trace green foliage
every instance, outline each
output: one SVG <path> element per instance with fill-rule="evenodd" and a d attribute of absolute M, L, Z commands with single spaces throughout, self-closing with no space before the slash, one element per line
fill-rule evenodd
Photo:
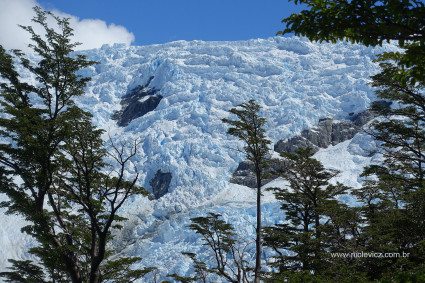
<path fill-rule="evenodd" d="M 230 251 L 231 247 L 235 242 L 233 238 L 234 234 L 232 225 L 219 218 L 221 215 L 213 213 L 208 213 L 208 217 L 197 217 L 191 219 L 192 224 L 188 225 L 190 229 L 203 236 L 204 241 L 204 245 L 210 246 L 214 251 L 217 251 L 217 256 L 223 258 Z"/>
<path fill-rule="evenodd" d="M 394 270 L 408 270 L 414 267 L 425 259 L 425 255 L 423 247 L 424 237 L 423 238 L 424 229 L 423 220 L 425 217 L 423 206 L 424 199 L 424 191 L 422 188 L 416 189 L 412 185 L 417 182 L 410 180 L 400 181 L 406 178 L 406 176 L 397 172 L 391 172 L 390 168 L 394 168 L 393 165 L 389 166 L 369 166 L 362 175 L 371 179 L 365 181 L 365 186 L 353 192 L 363 202 L 362 213 L 365 222 L 360 240 L 361 245 L 368 251 L 377 251 L 391 253 L 409 254 L 408 258 L 364 259 L 365 268 L 363 269 L 371 279 L 379 279 L 383 277 L 392 277 Z"/>
<path fill-rule="evenodd" d="M 425 103 L 424 91 L 425 81 L 425 37 L 423 32 L 425 24 L 425 2 L 416 0 L 397 1 L 393 0 L 380 1 L 346 0 L 323 1 L 317 0 L 296 0 L 295 4 L 304 3 L 310 8 L 283 20 L 287 27 L 282 33 L 293 32 L 298 35 L 303 35 L 312 40 L 335 42 L 340 39 L 372 46 L 379 45 L 386 41 L 397 40 L 400 48 L 400 52 L 386 52 L 378 55 L 376 61 L 380 63 L 381 72 L 372 77 L 372 86 L 376 88 L 378 97 L 386 101 L 372 103 L 371 109 L 382 116 L 373 123 L 367 131 L 379 142 L 383 163 L 369 166 L 363 171 L 364 186 L 353 192 L 364 205 L 356 211 L 361 215 L 353 218 L 361 223 L 360 234 L 356 238 L 357 250 L 387 252 L 410 253 L 408 258 L 385 258 L 375 259 L 367 258 L 355 262 L 355 272 L 366 275 L 369 280 L 383 280 L 383 282 L 411 282 L 420 281 L 421 272 L 415 272 L 425 259 L 423 246 L 425 231 L 424 221 L 425 217 L 424 198 L 425 185 L 424 181 Z"/>
<path fill-rule="evenodd" d="M 206 217 L 191 218 L 192 224 L 187 226 L 192 230 L 201 235 L 204 243 L 212 252 L 216 265 L 210 268 L 203 262 L 198 259 L 195 254 L 189 253 L 184 253 L 192 259 L 196 277 L 182 277 L 176 274 L 167 275 L 180 282 L 206 282 L 207 274 L 217 274 L 229 282 L 250 282 L 248 275 L 250 269 L 247 265 L 245 250 L 248 244 L 242 248 L 238 242 L 233 226 L 221 219 L 221 215 L 213 213 L 209 213 Z M 267 165 L 266 158 L 269 152 L 268 146 L 272 143 L 266 137 L 263 127 L 266 123 L 266 119 L 259 117 L 260 106 L 256 104 L 254 100 L 250 100 L 249 102 L 238 105 L 239 108 L 232 108 L 229 112 L 237 116 L 237 120 L 222 119 L 223 122 L 230 125 L 227 133 L 236 137 L 244 143 L 243 152 L 248 160 L 254 164 L 254 172 L 256 176 L 257 186 L 257 202 L 256 255 L 256 266 L 254 270 L 255 276 L 255 283 L 260 281 L 261 262 L 261 184 L 263 177 L 263 170 Z"/>
<path fill-rule="evenodd" d="M 136 187 L 137 175 L 131 182 L 124 179 L 124 170 L 131 162 L 131 158 L 136 154 L 138 142 L 116 146 L 112 141 L 108 152 L 104 147 L 101 137 L 102 132 L 91 124 L 91 115 L 74 105 L 73 98 L 83 94 L 85 86 L 90 79 L 79 76 L 77 71 L 96 63 L 72 52 L 77 43 L 71 43 L 72 30 L 68 21 L 36 7 L 33 21 L 44 28 L 45 37 L 36 34 L 32 27 L 22 27 L 32 35 L 33 42 L 30 46 L 39 57 L 40 61 L 32 62 L 20 51 L 7 52 L 0 45 L 0 74 L 4 81 L 0 84 L 1 100 L 0 136 L 8 142 L 0 144 L 0 191 L 10 198 L 0 205 L 8 209 L 7 213 L 21 214 L 30 224 L 21 229 L 35 238 L 39 244 L 28 251 L 39 258 L 40 268 L 30 262 L 13 261 L 12 271 L 2 273 L 3 277 L 30 281 L 34 277 L 57 282 L 100 282 L 110 280 L 121 282 L 130 282 L 142 276 L 151 269 L 131 270 L 130 266 L 139 258 L 124 258 L 114 261 L 106 261 L 113 251 L 106 249 L 113 229 L 120 229 L 119 222 L 126 220 L 117 213 L 129 196 L 136 194 L 147 195 L 145 189 Z M 21 80 L 20 75 L 16 70 L 15 63 L 20 65 L 37 79 L 37 85 L 31 85 Z M 47 25 L 47 17 L 53 17 L 59 29 L 59 33 Z M 104 160 L 108 154 L 113 158 L 115 164 L 106 164 Z"/>
<path fill-rule="evenodd" d="M 251 161 L 258 167 L 266 165 L 266 159 L 265 158 L 269 152 L 268 146 L 272 143 L 266 137 L 263 127 L 266 123 L 266 119 L 259 116 L 260 106 L 256 104 L 254 100 L 250 100 L 249 102 L 238 105 L 242 109 L 232 108 L 229 112 L 237 116 L 238 120 L 221 119 L 223 122 L 232 126 L 228 129 L 227 133 L 238 138 L 239 140 L 243 141 L 245 145 L 243 151 L 246 155 L 247 160 Z"/>
<path fill-rule="evenodd" d="M 172 274 L 167 275 L 167 277 L 171 277 L 172 278 L 177 282 L 186 283 L 199 282 L 197 277 L 186 277 L 180 276 L 177 274 L 174 273 Z M 165 281 L 168 282 L 170 281 Z"/>
<path fill-rule="evenodd" d="M 208 216 L 192 218 L 192 224 L 188 225 L 190 229 L 201 235 L 204 243 L 212 252 L 216 265 L 210 268 L 203 262 L 198 260 L 195 254 L 189 253 L 184 253 L 191 258 L 194 263 L 196 277 L 179 277 L 174 274 L 169 275 L 183 282 L 193 282 L 181 280 L 200 280 L 205 283 L 208 274 L 217 274 L 229 282 L 249 282 L 248 273 L 250 269 L 247 265 L 245 251 L 245 247 L 240 247 L 235 234 L 233 226 L 221 219 L 221 215 L 213 213 L 208 213 Z"/>
<path fill-rule="evenodd" d="M 304 10 L 297 14 L 293 14 L 283 20 L 287 26 L 285 30 L 280 32 L 280 34 L 293 32 L 297 35 L 302 35 L 307 37 L 311 40 L 328 41 L 335 42 L 338 40 L 348 40 L 366 45 L 378 45 L 385 41 L 393 40 L 397 40 L 402 47 L 405 42 L 412 40 L 423 40 L 423 27 L 425 24 L 425 20 L 423 16 L 425 9 L 423 1 L 417 0 L 406 0 L 402 1 L 392 0 L 377 1 L 375 0 L 337 0 L 326 1 L 318 0 L 293 0 L 297 4 L 303 4 L 307 6 L 309 10 Z"/>
<path fill-rule="evenodd" d="M 194 277 L 183 277 L 176 274 L 167 275 L 170 277 L 179 282 L 186 283 L 195 282 L 199 282 L 206 283 L 208 274 L 212 272 L 213 271 L 209 270 L 206 263 L 199 260 L 197 258 L 196 254 L 192 253 L 181 253 L 185 255 L 186 255 L 192 259 L 195 275 Z"/>
<path fill-rule="evenodd" d="M 116 260 L 108 260 L 105 264 L 101 266 L 103 271 L 101 276 L 103 281 L 109 281 L 123 283 L 131 283 L 147 274 L 148 273 L 156 269 L 152 267 L 141 269 L 135 270 L 131 269 L 131 265 L 142 259 L 138 257 L 126 258 L 128 257 L 123 257 Z"/>
<path fill-rule="evenodd" d="M 422 269 L 413 270 L 413 271 L 402 272 L 398 272 L 394 275 L 389 278 L 385 278 L 379 282 L 386 283 L 394 282 L 403 283 L 416 283 L 425 282 L 425 273 L 422 265 Z"/>
<path fill-rule="evenodd" d="M 355 211 L 335 200 L 335 196 L 344 193 L 348 188 L 340 184 L 330 186 L 329 181 L 337 175 L 338 171 L 325 169 L 321 163 L 312 157 L 313 153 L 312 148 L 300 149 L 293 154 L 285 153 L 280 154 L 286 159 L 287 165 L 280 175 L 290 183 L 290 189 L 284 188 L 271 188 L 274 192 L 277 199 L 281 201 L 281 209 L 285 211 L 286 223 L 264 228 L 264 235 L 265 244 L 274 249 L 277 255 L 270 265 L 278 271 L 272 274 L 271 278 L 291 278 L 295 283 L 310 274 L 317 276 L 325 274 L 330 268 L 329 264 L 330 258 L 329 252 L 348 248 L 350 239 L 353 239 L 353 232 L 357 228 L 356 215 Z"/>
<path fill-rule="evenodd" d="M 39 266 L 35 265 L 29 260 L 23 261 L 9 260 L 10 263 L 12 263 L 12 267 L 9 269 L 13 270 L 9 272 L 1 272 L 0 277 L 5 277 L 5 282 L 36 283 L 46 283 L 49 281 L 45 281 L 45 275 L 43 271 Z"/>
<path fill-rule="evenodd" d="M 254 172 L 256 176 L 257 192 L 257 216 L 256 239 L 256 253 L 255 280 L 256 283 L 260 283 L 261 261 L 261 248 L 262 244 L 261 235 L 261 191 L 262 181 L 264 177 L 264 169 L 267 165 L 269 150 L 268 146 L 272 143 L 267 139 L 263 127 L 266 123 L 266 119 L 259 116 L 260 106 L 256 104 L 254 100 L 250 100 L 249 102 L 237 105 L 242 109 L 232 108 L 229 112 L 237 116 L 238 120 L 221 119 L 223 122 L 232 126 L 228 129 L 227 133 L 236 137 L 240 140 L 244 142 L 245 145 L 242 151 L 246 156 L 247 160 L 251 161 L 254 166 Z"/>
<path fill-rule="evenodd" d="M 405 50 L 403 53 L 385 53 L 380 55 L 378 60 L 382 69 L 381 73 L 373 76 L 372 86 L 378 88 L 377 93 L 378 97 L 389 101 L 392 105 L 375 102 L 371 105 L 372 110 L 381 115 L 380 120 L 375 121 L 367 131 L 372 136 L 381 143 L 380 152 L 383 157 L 383 163 L 368 166 L 361 175 L 365 178 L 364 187 L 354 192 L 364 203 L 363 214 L 367 221 L 363 236 L 366 249 L 387 252 L 410 253 L 409 258 L 405 259 L 404 268 L 410 269 L 415 266 L 414 262 L 421 262 L 425 257 L 420 243 L 424 241 L 425 226 L 423 221 L 425 217 L 424 198 L 425 182 L 424 178 L 425 146 L 425 99 L 424 95 L 425 85 L 425 72 L 421 63 L 425 58 L 422 38 L 414 38 L 403 46 Z M 393 271 L 401 263 L 395 258 L 376 261 L 369 260 L 367 271 L 370 278 L 378 279 L 384 276 L 392 276 Z"/>

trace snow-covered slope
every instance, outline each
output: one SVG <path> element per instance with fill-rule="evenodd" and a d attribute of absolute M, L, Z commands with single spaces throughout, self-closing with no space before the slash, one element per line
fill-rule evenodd
<path fill-rule="evenodd" d="M 357 113 L 365 109 L 375 98 L 374 92 L 367 84 L 370 76 L 379 70 L 372 61 L 377 53 L 396 49 L 390 45 L 374 48 L 345 43 L 329 44 L 312 43 L 303 38 L 287 38 L 277 37 L 237 42 L 222 42 L 182 41 L 142 47 L 109 46 L 83 52 L 90 58 L 101 63 L 83 71 L 83 75 L 92 76 L 86 95 L 76 101 L 81 107 L 92 112 L 96 124 L 115 138 L 133 140 L 139 137 L 142 141 L 136 163 L 141 175 L 140 184 L 150 190 L 150 182 L 158 170 L 172 173 L 169 193 L 157 200 L 133 198 L 123 210 L 129 219 L 127 227 L 117 237 L 116 245 L 123 253 L 144 257 L 141 266 L 158 266 L 162 275 L 176 272 L 182 274 L 190 272 L 190 263 L 180 252 L 196 252 L 202 249 L 200 239 L 186 227 L 190 218 L 211 211 L 220 213 L 237 226 L 241 234 L 252 238 L 255 220 L 254 192 L 248 188 L 228 183 L 230 176 L 244 156 L 233 149 L 242 145 L 226 133 L 226 127 L 220 119 L 230 117 L 227 110 L 253 98 L 263 107 L 261 115 L 267 119 L 266 132 L 273 142 L 290 137 L 316 124 L 321 117 L 344 119 L 352 112 Z M 359 186 L 358 174 L 363 166 L 369 163 L 368 150 L 374 147 L 374 142 L 363 134 L 358 134 L 354 139 L 321 151 L 316 155 L 325 165 L 344 171 L 339 180 L 351 186 Z M 163 98 L 156 109 L 132 121 L 125 127 L 118 127 L 110 117 L 121 108 L 119 99 L 135 88 L 149 84 L 148 88 L 155 88 Z M 1 241 L 0 270 L 5 264 L 5 260 L 10 257 L 25 258 L 26 237 L 19 235 L 17 226 L 10 223 L 19 223 L 19 219 L 13 216 L 0 218 L 0 237 Z M 283 216 L 272 195 L 266 195 L 263 208 L 265 224 L 277 223 Z M 285 185 L 281 180 L 276 180 L 272 185 Z"/>

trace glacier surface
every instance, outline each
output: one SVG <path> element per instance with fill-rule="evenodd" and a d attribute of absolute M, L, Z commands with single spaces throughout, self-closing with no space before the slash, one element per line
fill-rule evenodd
<path fill-rule="evenodd" d="M 191 218 L 210 212 L 219 213 L 236 227 L 246 242 L 254 239 L 255 207 L 255 191 L 246 187 L 228 183 L 232 173 L 245 157 L 234 149 L 243 146 L 235 138 L 226 134 L 226 125 L 221 122 L 221 118 L 230 118 L 229 109 L 252 98 L 262 106 L 261 115 L 267 119 L 266 130 L 269 139 L 276 143 L 279 139 L 289 138 L 314 125 L 322 118 L 346 119 L 350 113 L 363 112 L 376 97 L 372 88 L 368 85 L 369 77 L 379 71 L 377 64 L 372 62 L 376 54 L 397 49 L 392 44 L 373 48 L 341 42 L 335 44 L 311 42 L 304 38 L 276 38 L 231 42 L 178 41 L 165 44 L 136 47 L 120 45 L 109 46 L 81 52 L 100 63 L 82 71 L 82 75 L 92 77 L 85 95 L 75 100 L 78 105 L 93 114 L 95 124 L 106 130 L 105 138 L 109 135 L 122 141 L 140 139 L 142 143 L 135 161 L 141 177 L 139 183 L 149 190 L 149 182 L 158 170 L 172 173 L 169 193 L 157 200 L 135 197 L 123 207 L 123 214 L 129 219 L 124 230 L 117 234 L 114 243 L 116 250 L 123 254 L 143 257 L 138 266 L 157 266 L 162 280 L 166 274 L 190 275 L 190 260 L 180 252 L 199 252 L 201 257 L 209 258 L 198 235 L 186 228 Z M 353 187 L 361 186 L 359 175 L 363 167 L 373 161 L 369 154 L 377 145 L 365 134 L 359 133 L 353 139 L 320 151 L 315 155 L 326 167 L 342 170 L 337 180 Z M 133 89 L 149 83 L 149 87 L 157 89 L 163 98 L 155 110 L 130 122 L 126 127 L 119 127 L 111 117 L 113 113 L 120 110 L 120 99 Z M 19 232 L 24 223 L 18 216 L 11 215 L 0 218 L 0 270 L 4 270 L 8 258 L 25 259 L 29 257 L 25 250 L 33 244 L 31 239 Z M 270 225 L 283 221 L 284 216 L 272 194 L 265 193 L 263 207 L 263 224 Z M 286 186 L 285 181 L 278 179 L 266 186 Z M 355 205 L 355 200 L 349 196 L 341 196 L 342 200 Z M 154 282 L 150 274 L 143 282 Z M 128 170 L 128 177 L 134 175 L 134 170 Z M 35 80 L 27 74 L 27 80 Z"/>

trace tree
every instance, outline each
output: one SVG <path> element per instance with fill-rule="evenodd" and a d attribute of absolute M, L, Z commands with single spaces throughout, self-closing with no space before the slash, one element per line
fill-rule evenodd
<path fill-rule="evenodd" d="M 208 216 L 204 217 L 191 218 L 192 223 L 188 227 L 201 235 L 205 245 L 209 247 L 212 251 L 216 265 L 211 268 L 207 268 L 207 264 L 198 260 L 194 254 L 187 253 L 191 258 L 194 263 L 195 271 L 198 276 L 191 279 L 196 280 L 201 280 L 205 283 L 207 274 L 217 274 L 229 282 L 240 283 L 246 283 L 250 282 L 248 276 L 249 269 L 247 260 L 246 259 L 245 249 L 247 245 L 243 247 L 238 246 L 238 241 L 233 226 L 221 219 L 221 215 L 213 213 L 208 213 Z M 177 279 L 177 278 L 174 274 L 174 278 Z M 179 276 L 181 282 L 183 282 L 180 277 Z"/>
<path fill-rule="evenodd" d="M 131 163 L 131 159 L 137 152 L 137 142 L 129 148 L 123 142 L 119 147 L 112 143 L 112 151 L 105 150 L 101 137 L 102 131 L 92 126 L 90 113 L 81 110 L 73 103 L 73 98 L 82 95 L 89 78 L 79 76 L 77 71 L 96 63 L 86 59 L 84 55 L 73 54 L 73 49 L 79 43 L 71 43 L 72 30 L 67 19 L 62 19 L 35 6 L 34 22 L 42 26 L 45 32 L 44 38 L 34 32 L 32 27 L 21 27 L 30 33 L 33 43 L 29 45 L 40 58 L 39 62 L 32 62 L 20 51 L 7 52 L 0 45 L 0 74 L 4 81 L 0 84 L 1 94 L 0 135 L 4 141 L 0 145 L 0 192 L 5 193 L 10 199 L 0 205 L 8 208 L 8 212 L 22 215 L 30 223 L 22 230 L 35 238 L 39 244 L 29 251 L 38 257 L 39 263 L 35 264 L 29 261 L 12 261 L 12 271 L 0 273 L 7 280 L 25 282 L 99 282 L 110 280 L 121 282 L 131 282 L 152 269 L 133 270 L 129 267 L 140 258 L 122 258 L 108 260 L 114 251 L 106 249 L 111 237 L 111 230 L 120 228 L 119 222 L 124 220 L 118 213 L 119 209 L 130 196 L 136 194 L 147 194 L 145 190 L 136 186 L 137 176 L 131 181 L 124 180 L 124 171 Z M 21 79 L 14 63 L 19 64 L 36 78 L 38 84 L 32 85 Z M 47 25 L 47 19 L 50 15 L 59 27 L 59 33 Z M 116 164 L 109 165 L 103 162 L 110 153 Z"/>
<path fill-rule="evenodd" d="M 191 258 L 191 259 L 193 263 L 195 275 L 194 277 L 184 277 L 177 275 L 179 274 L 174 274 L 168 275 L 168 277 L 172 277 L 176 281 L 184 283 L 197 282 L 207 283 L 207 276 L 212 271 L 208 269 L 206 263 L 201 261 L 197 259 L 197 255 L 193 253 L 189 253 L 185 252 L 181 254 L 183 254 Z M 226 271 L 223 272 L 227 275 Z"/>
<path fill-rule="evenodd" d="M 425 84 L 425 32 L 425 2 L 416 0 L 354 1 L 341 0 L 331 1 L 308 0 L 294 2 L 307 4 L 310 9 L 290 16 L 282 21 L 288 25 L 282 33 L 290 32 L 307 37 L 312 40 L 328 41 L 347 40 L 368 45 L 377 45 L 389 40 L 397 40 L 401 51 L 379 54 L 377 60 L 380 64 L 382 71 L 373 77 L 372 86 L 379 88 L 377 92 L 378 97 L 391 103 L 372 103 L 372 110 L 382 115 L 380 120 L 374 122 L 368 132 L 377 140 L 381 142 L 380 151 L 384 162 L 367 167 L 362 175 L 366 178 L 365 186 L 355 193 L 364 203 L 363 215 L 367 221 L 364 230 L 364 244 L 366 248 L 385 251 L 412 252 L 409 258 L 370 261 L 372 268 L 367 270 L 371 279 L 378 279 L 387 276 L 391 280 L 400 277 L 394 271 L 416 270 L 423 275 L 424 248 L 425 190 L 424 176 L 425 106 L 424 88 Z"/>
<path fill-rule="evenodd" d="M 295 4 L 305 4 L 309 9 L 293 14 L 281 21 L 287 25 L 286 29 L 277 34 L 293 33 L 307 37 L 311 40 L 316 41 L 326 41 L 335 42 L 338 40 L 348 40 L 352 42 L 360 43 L 374 46 L 390 40 L 397 40 L 402 47 L 406 41 L 423 42 L 425 34 L 423 29 L 425 22 L 423 15 L 425 7 L 423 1 L 417 0 L 406 0 L 402 1 L 394 0 L 386 0 L 382 1 L 370 0 L 333 0 L 329 1 L 311 0 L 294 0 Z"/>
<path fill-rule="evenodd" d="M 258 115 L 260 108 L 260 106 L 256 104 L 254 100 L 250 100 L 249 102 L 238 105 L 241 109 L 232 108 L 229 112 L 237 116 L 238 120 L 221 119 L 223 122 L 232 126 L 228 129 L 227 133 L 236 137 L 242 141 L 245 145 L 242 151 L 246 156 L 247 160 L 251 161 L 254 166 L 254 172 L 256 176 L 257 190 L 257 216 L 256 239 L 256 263 L 254 271 L 255 273 L 255 282 L 260 283 L 262 243 L 261 238 L 261 191 L 262 181 L 264 177 L 264 169 L 267 162 L 266 158 L 269 152 L 268 146 L 272 142 L 266 138 L 264 129 L 262 128 L 265 124 L 266 120 Z"/>
<path fill-rule="evenodd" d="M 286 223 L 264 228 L 266 245 L 271 247 L 279 254 L 271 265 L 278 268 L 279 272 L 273 276 L 293 278 L 301 275 L 306 276 L 313 273 L 315 277 L 324 275 L 329 267 L 329 260 L 327 255 L 330 249 L 335 251 L 336 244 L 351 238 L 352 234 L 347 235 L 345 229 L 347 225 L 340 219 L 342 215 L 347 215 L 344 209 L 348 210 L 347 206 L 343 206 L 334 197 L 345 192 L 348 188 L 339 183 L 335 185 L 328 184 L 330 180 L 338 175 L 339 171 L 325 169 L 321 163 L 312 157 L 314 153 L 311 148 L 300 148 L 294 154 L 286 153 L 280 153 L 286 160 L 283 171 L 279 174 L 289 182 L 290 188 L 272 188 L 277 199 L 281 201 L 281 209 L 285 211 Z M 285 256 L 284 250 L 288 251 Z"/>

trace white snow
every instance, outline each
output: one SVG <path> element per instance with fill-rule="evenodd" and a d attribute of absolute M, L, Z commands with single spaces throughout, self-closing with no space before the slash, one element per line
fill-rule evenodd
<path fill-rule="evenodd" d="M 135 196 L 122 210 L 130 219 L 127 227 L 116 238 L 116 246 L 123 253 L 144 258 L 139 266 L 158 266 L 162 276 L 176 272 L 182 275 L 190 273 L 190 261 L 179 252 L 198 252 L 207 257 L 199 237 L 187 228 L 191 217 L 202 215 L 209 211 L 222 214 L 224 218 L 234 224 L 242 236 L 253 239 L 255 216 L 255 192 L 251 189 L 229 183 L 230 176 L 244 156 L 234 149 L 243 145 L 234 138 L 226 134 L 227 126 L 221 122 L 221 118 L 230 118 L 229 109 L 254 98 L 262 107 L 261 115 L 267 119 L 266 133 L 274 143 L 283 138 L 288 138 L 317 124 L 320 118 L 329 117 L 344 119 L 351 113 L 365 110 L 376 97 L 369 84 L 369 76 L 380 70 L 372 61 L 378 53 L 396 49 L 391 44 L 375 48 L 345 43 L 313 43 L 304 38 L 274 38 L 234 42 L 177 41 L 166 44 L 137 47 L 117 45 L 84 51 L 90 60 L 97 60 L 99 64 L 84 70 L 80 74 L 93 77 L 87 89 L 88 94 L 75 100 L 79 106 L 93 113 L 95 123 L 116 138 L 129 141 L 140 137 L 143 141 L 135 162 L 141 174 L 140 184 L 150 190 L 149 182 L 158 170 L 172 173 L 170 192 L 155 202 Z M 359 134 L 353 139 L 321 151 L 315 155 L 327 167 L 342 170 L 339 181 L 354 187 L 360 186 L 359 173 L 371 160 L 367 153 L 376 145 L 364 134 Z M 151 76 L 155 76 L 149 87 L 159 89 L 163 98 L 155 110 L 133 121 L 126 128 L 119 128 L 110 118 L 114 111 L 120 110 L 120 98 L 139 85 L 145 85 Z M 4 269 L 6 258 L 25 258 L 28 240 L 18 232 L 22 222 L 13 216 L 1 217 L 0 231 L 1 247 L 0 270 Z M 265 193 L 263 206 L 264 224 L 269 225 L 282 221 L 284 216 L 271 193 Z M 271 185 L 284 186 L 285 182 L 277 180 Z M 20 243 L 12 243 L 12 239 L 19 239 Z"/>

